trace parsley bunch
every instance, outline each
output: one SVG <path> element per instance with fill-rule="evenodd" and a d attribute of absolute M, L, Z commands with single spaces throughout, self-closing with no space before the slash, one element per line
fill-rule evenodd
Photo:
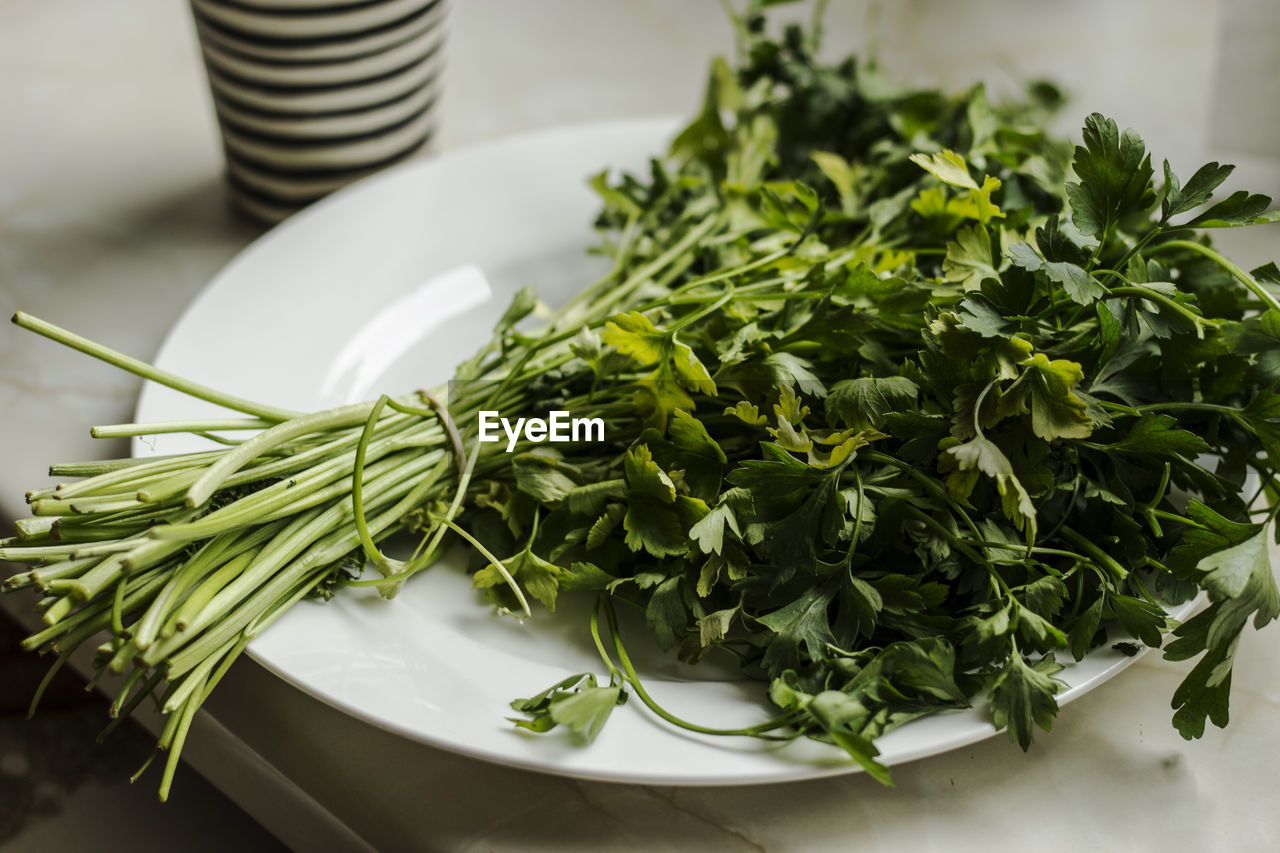
<path fill-rule="evenodd" d="M 1043 131 L 1058 93 L 1040 84 L 1020 104 L 993 105 L 980 85 L 961 95 L 898 89 L 852 58 L 833 66 L 817 61 L 817 27 L 769 39 L 756 9 L 737 17 L 741 64 L 713 63 L 704 108 L 645 176 L 595 177 L 609 275 L 531 329 L 537 298 L 524 290 L 448 389 L 306 415 L 236 399 L 174 377 L 22 314 L 19 324 L 132 371 L 251 416 L 246 418 L 107 428 L 102 435 L 191 430 L 232 446 L 178 457 L 55 467 L 90 478 L 31 493 L 32 514 L 0 556 L 37 563 L 5 586 L 40 588 L 47 627 L 26 644 L 61 656 L 107 631 L 97 664 L 127 675 L 112 711 L 119 715 L 154 694 L 170 717 L 160 742 L 169 752 L 165 791 L 193 713 L 250 639 L 302 597 L 370 583 L 389 597 L 457 540 L 472 548 L 476 584 L 503 608 L 529 614 L 532 599 L 553 610 L 562 591 L 596 596 L 590 624 L 605 675 L 580 673 L 512 705 L 535 732 L 563 725 L 591 739 L 628 694 L 674 725 L 705 733 L 830 740 L 884 782 L 874 739 L 913 718 L 987 697 L 993 721 L 1025 748 L 1057 712 L 1059 655 L 1083 656 L 1118 632 L 1154 648 L 1173 630 L 1166 657 L 1201 659 L 1174 696 L 1174 723 L 1186 738 L 1226 722 L 1232 657 L 1248 620 L 1260 627 L 1280 614 L 1265 532 L 1280 510 L 1280 273 L 1273 263 L 1247 273 L 1213 250 L 1202 229 L 1276 221 L 1267 198 L 1242 192 L 1212 200 L 1231 167 L 1208 164 L 1182 183 L 1165 163 L 1158 178 L 1141 138 L 1094 114 L 1074 150 Z M 767 690 L 778 714 L 754 727 L 726 730 L 674 716 L 649 696 L 631 661 L 616 611 L 639 609 L 657 642 L 688 661 L 729 654 Z M 506 448 L 475 442 L 478 411 L 517 417 L 564 409 L 608 423 L 604 443 Z M 406 531 L 423 539 L 409 560 L 387 558 L 383 540 Z M 1208 607 L 1176 627 L 1165 610 L 1204 591 Z M 235 429 L 261 431 L 241 442 L 224 436 Z M 354 579 L 369 564 L 381 577 Z"/>
<path fill-rule="evenodd" d="M 633 307 L 577 334 L 568 360 L 535 395 L 548 406 L 599 406 L 611 415 L 611 446 L 528 452 L 488 481 L 466 518 L 521 585 L 551 609 L 561 588 L 600 591 L 593 630 L 610 679 L 579 675 L 514 706 L 537 731 L 563 723 L 591 737 L 629 686 L 656 714 L 694 731 L 720 731 L 674 718 L 644 691 L 617 629 L 616 606 L 639 607 L 658 642 L 689 662 L 728 652 L 768 685 L 779 716 L 738 734 L 829 738 L 884 781 L 873 739 L 918 716 L 986 696 L 994 722 L 1025 748 L 1057 713 L 1057 654 L 1081 658 L 1117 630 L 1155 648 L 1173 628 L 1167 658 L 1204 656 L 1174 696 L 1174 723 L 1186 738 L 1226 722 L 1232 656 L 1247 619 L 1260 627 L 1280 612 L 1264 541 L 1280 495 L 1280 317 L 1274 264 L 1247 274 L 1214 251 L 1198 229 L 1274 221 L 1265 197 L 1240 192 L 1209 204 L 1231 167 L 1208 164 L 1182 185 L 1165 162 L 1160 184 L 1139 136 L 1093 114 L 1073 152 L 1038 129 L 1055 93 L 1038 86 L 1026 104 L 997 109 L 980 86 L 959 97 L 894 89 L 851 60 L 831 69 L 816 62 L 813 39 L 794 29 L 778 44 L 760 35 L 758 17 L 740 20 L 746 65 L 714 65 L 705 107 L 647 179 L 597 180 L 620 263 L 632 270 L 662 260 L 625 299 Z M 1164 611 L 1204 589 L 1210 606 L 1176 629 Z M 504 606 L 515 602 L 491 566 L 475 577 Z M 624 239 L 637 226 L 650 236 L 647 253 Z M 696 228 L 707 231 L 686 249 L 678 238 Z"/>

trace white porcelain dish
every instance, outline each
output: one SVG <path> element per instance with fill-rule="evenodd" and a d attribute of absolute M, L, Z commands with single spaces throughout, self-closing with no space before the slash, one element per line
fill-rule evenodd
<path fill-rule="evenodd" d="M 585 178 L 607 165 L 641 170 L 674 129 L 670 120 L 639 120 L 542 132 L 397 167 L 354 185 L 305 210 L 252 245 L 222 271 L 176 324 L 157 357 L 160 366 L 241 395 L 310 410 L 439 382 L 482 341 L 516 289 L 532 282 L 549 303 L 566 299 L 601 272 L 600 259 L 584 255 L 594 241 L 590 225 L 597 206 Z M 557 731 L 543 737 L 515 730 L 506 719 L 509 700 L 534 694 L 570 674 L 601 667 L 586 635 L 585 602 L 568 595 L 555 615 L 539 612 L 523 623 L 496 614 L 473 589 L 459 565 L 440 565 L 410 582 L 393 602 L 349 589 L 329 603 L 302 602 L 249 646 L 249 653 L 271 670 L 324 702 L 401 736 L 488 761 L 590 779 L 673 785 L 720 785 L 776 782 L 847 773 L 856 769 L 836 748 L 804 740 L 780 746 L 744 739 L 718 739 L 679 732 L 653 718 L 637 700 L 619 708 L 594 744 L 581 748 Z M 640 662 L 653 695 L 683 717 L 716 726 L 746 725 L 768 716 L 762 685 L 737 680 L 731 671 L 684 667 L 654 653 Z M 893 764 L 954 749 L 995 734 L 981 707 L 917 720 L 880 740 L 884 761 Z M 1065 670 L 1064 704 L 1094 688 L 1135 660 L 1105 647 Z M 212 408 L 149 384 L 138 402 L 139 421 L 194 417 Z M 139 453 L 172 452 L 191 445 L 175 438 L 137 442 Z M 630 645 L 642 644 L 643 627 L 627 629 Z"/>

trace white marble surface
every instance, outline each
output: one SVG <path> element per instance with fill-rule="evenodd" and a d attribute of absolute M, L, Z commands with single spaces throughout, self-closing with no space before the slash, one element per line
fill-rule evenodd
<path fill-rule="evenodd" d="M 404 742 L 328 709 L 248 663 L 233 670 L 187 745 L 193 765 L 295 849 L 542 849 L 971 850 L 1270 849 L 1280 846 L 1272 757 L 1280 746 L 1280 628 L 1247 637 L 1237 667 L 1232 726 L 1189 744 L 1169 726 L 1168 699 L 1184 668 L 1149 656 L 1119 678 L 1064 710 L 1054 730 L 1024 756 L 1003 737 L 898 769 L 898 788 L 885 790 L 862 777 L 753 788 L 668 789 L 582 783 L 499 768 Z M 171 0 L 4 0 L 0 19 L 0 314 L 22 308 L 142 357 L 151 355 L 174 318 L 215 271 L 259 232 L 230 213 L 222 196 L 217 135 L 185 5 Z M 866 2 L 833 2 L 828 29 L 833 52 L 868 43 L 868 20 L 879 20 L 878 50 L 887 66 L 912 81 L 958 86 L 980 77 L 1006 89 L 1015 78 L 1047 75 L 1065 82 L 1075 95 L 1064 130 L 1095 108 L 1140 128 L 1153 148 L 1185 168 L 1204 156 L 1247 161 L 1253 189 L 1280 196 L 1280 136 L 1274 136 L 1273 94 L 1250 69 L 1265 69 L 1276 57 L 1239 34 L 1275 30 L 1275 4 L 1259 0 L 1033 3 L 912 0 L 884 4 L 870 17 Z M 730 49 L 728 27 L 713 0 L 455 0 L 439 151 L 532 128 L 632 115 L 686 112 L 696 104 L 708 55 Z M 0 512 L 12 516 L 48 462 L 119 452 L 88 439 L 88 424 L 127 420 L 138 387 L 129 378 L 4 326 L 0 337 Z M 1230 249 L 1252 264 L 1280 256 L 1280 232 L 1229 235 Z"/>

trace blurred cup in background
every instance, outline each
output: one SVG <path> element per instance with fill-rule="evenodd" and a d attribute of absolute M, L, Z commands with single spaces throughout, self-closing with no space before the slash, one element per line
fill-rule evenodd
<path fill-rule="evenodd" d="M 189 0 L 222 136 L 230 196 L 236 207 L 261 222 L 274 223 L 332 191 L 413 154 L 430 139 L 434 131 L 446 29 L 447 0 Z"/>

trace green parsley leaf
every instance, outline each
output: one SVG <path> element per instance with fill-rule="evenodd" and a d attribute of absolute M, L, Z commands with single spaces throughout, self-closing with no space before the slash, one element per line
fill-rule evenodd
<path fill-rule="evenodd" d="M 1102 237 L 1125 215 L 1146 210 L 1156 198 L 1151 183 L 1154 172 L 1141 137 L 1132 130 L 1125 130 L 1121 135 L 1114 120 L 1095 113 L 1086 119 L 1083 135 L 1085 145 L 1076 147 L 1072 166 L 1080 182 L 1065 185 L 1070 200 L 1074 224 L 1086 235 Z"/>
<path fill-rule="evenodd" d="M 1013 653 L 1007 658 L 1002 669 L 991 681 L 988 691 L 993 721 L 997 728 L 1006 728 L 1011 738 L 1025 750 L 1029 748 L 1033 738 L 1034 726 L 1049 732 L 1058 709 L 1055 696 L 1065 685 L 1054 676 L 1064 668 L 1056 663 L 1051 653 L 1032 665 L 1027 664 L 1019 654 Z"/>
<path fill-rule="evenodd" d="M 1248 193 L 1242 190 L 1231 194 L 1228 198 L 1213 205 L 1186 224 L 1191 227 L 1208 228 L 1234 227 L 1280 221 L 1280 210 L 1270 214 L 1266 212 L 1271 203 L 1271 199 L 1265 195 Z"/>
<path fill-rule="evenodd" d="M 558 725 L 566 725 L 588 744 L 597 737 L 614 708 L 626 702 L 626 695 L 618 684 L 598 685 L 594 676 L 588 672 L 568 677 L 535 697 L 512 701 L 511 708 L 532 716 L 530 720 L 512 719 L 516 726 L 537 732 L 546 732 Z"/>
<path fill-rule="evenodd" d="M 1087 405 L 1074 391 L 1084 378 L 1080 364 L 1062 359 L 1049 360 L 1043 353 L 1035 353 L 1022 363 L 1023 371 L 1018 380 L 1005 392 L 1000 401 L 1001 413 L 1012 414 L 1030 411 L 1033 430 L 1037 436 L 1047 441 L 1064 438 L 1088 438 L 1093 432 L 1093 422 L 1089 415 Z"/>
<path fill-rule="evenodd" d="M 978 224 L 964 228 L 957 232 L 955 241 L 947 243 L 943 269 L 944 279 L 948 281 L 959 282 L 965 290 L 978 290 L 985 278 L 998 276 L 993 263 L 990 237 L 985 226 Z"/>
<path fill-rule="evenodd" d="M 645 315 L 639 312 L 632 311 L 617 316 L 605 324 L 604 332 L 601 336 L 602 341 L 624 355 L 630 357 L 640 366 L 647 366 L 657 363 L 663 355 L 671 334 L 657 329 Z"/>
<path fill-rule="evenodd" d="M 898 376 L 894 377 L 863 377 L 839 382 L 833 385 L 825 402 L 828 417 L 836 417 L 844 426 L 855 429 L 879 428 L 883 426 L 887 414 L 901 409 L 915 402 L 919 394 L 919 387 L 909 378 Z"/>
<path fill-rule="evenodd" d="M 1209 445 L 1199 436 L 1176 427 L 1177 420 L 1170 415 L 1145 414 L 1138 419 L 1120 441 L 1107 445 L 1109 449 L 1117 451 L 1163 455 L 1178 454 L 1191 458 L 1209 451 Z"/>
<path fill-rule="evenodd" d="M 798 666 L 802 647 L 812 661 L 824 658 L 826 645 L 835 641 L 826 610 L 833 596 L 831 591 L 816 587 L 808 590 L 798 598 L 757 620 L 774 634 L 769 640 L 763 661 L 766 670 L 773 672 Z"/>
<path fill-rule="evenodd" d="M 1235 167 L 1231 165 L 1221 165 L 1216 162 L 1211 162 L 1200 167 L 1184 187 L 1181 188 L 1166 159 L 1163 164 L 1166 184 L 1162 204 L 1162 213 L 1165 220 L 1181 213 L 1189 211 L 1209 201 L 1214 190 L 1233 172 Z"/>

